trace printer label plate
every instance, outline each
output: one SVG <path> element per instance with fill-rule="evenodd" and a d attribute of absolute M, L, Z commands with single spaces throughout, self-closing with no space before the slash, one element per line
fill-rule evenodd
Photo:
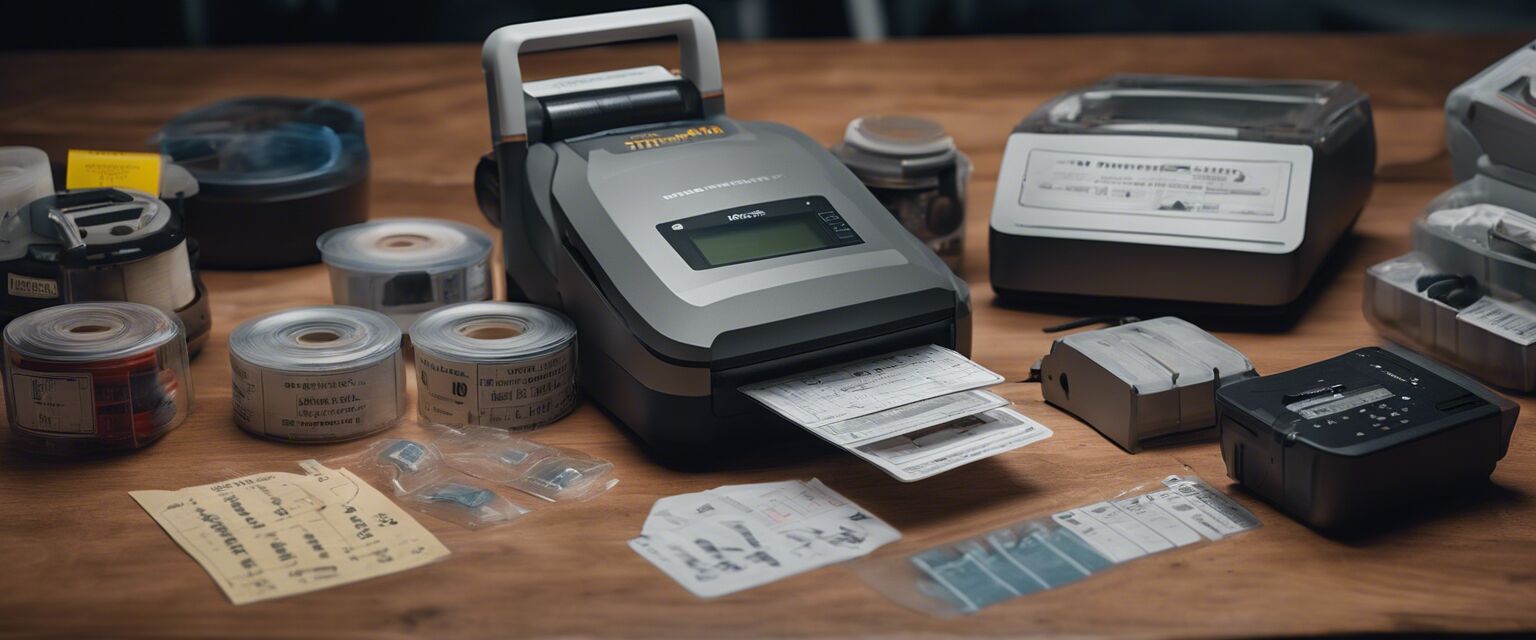
<path fill-rule="evenodd" d="M 1306 146 L 1243 141 L 1141 136 L 1073 135 L 1020 133 L 1009 137 L 993 213 L 993 228 L 1011 234 L 1220 249 L 1279 254 L 1295 250 L 1303 238 L 1313 152 Z"/>

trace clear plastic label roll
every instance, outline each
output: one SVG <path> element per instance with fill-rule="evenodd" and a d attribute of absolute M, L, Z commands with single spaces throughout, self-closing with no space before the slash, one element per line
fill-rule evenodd
<path fill-rule="evenodd" d="M 406 411 L 404 360 L 401 351 L 402 333 L 392 320 L 375 311 L 341 306 L 315 306 L 290 309 L 254 318 L 237 327 L 229 338 L 235 421 L 242 429 L 260 436 L 294 442 L 336 442 L 380 432 L 396 424 Z"/>
<path fill-rule="evenodd" d="M 193 396 L 184 328 L 173 316 L 150 305 L 122 302 L 64 304 L 25 314 L 4 328 L 4 384 L 8 419 L 14 433 L 46 448 L 89 448 L 132 449 L 148 445 L 179 425 L 191 410 Z"/>
<path fill-rule="evenodd" d="M 557 420 L 572 411 L 577 403 L 576 370 L 576 328 L 570 319 L 555 311 L 534 305 L 502 302 L 481 302 L 447 306 L 423 315 L 410 330 L 416 361 L 418 384 L 418 411 L 422 422 L 443 425 L 478 425 L 518 431 L 534 429 Z"/>
<path fill-rule="evenodd" d="M 486 300 L 491 297 L 490 260 L 492 241 L 486 234 L 468 225 L 442 220 L 404 218 L 373 221 L 336 229 L 321 235 L 317 243 L 329 271 L 334 301 L 338 304 L 372 309 L 389 315 L 402 329 L 407 329 L 421 313 L 450 304 Z"/>

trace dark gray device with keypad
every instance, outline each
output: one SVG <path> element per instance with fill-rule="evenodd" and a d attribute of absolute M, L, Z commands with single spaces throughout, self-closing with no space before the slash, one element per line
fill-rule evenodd
<path fill-rule="evenodd" d="M 1230 477 L 1301 522 L 1320 529 L 1339 529 L 1370 522 L 1456 487 L 1487 480 L 1505 454 L 1520 407 L 1465 376 L 1404 350 L 1368 347 L 1285 372 L 1228 384 L 1217 391 L 1217 409 L 1223 456 Z"/>

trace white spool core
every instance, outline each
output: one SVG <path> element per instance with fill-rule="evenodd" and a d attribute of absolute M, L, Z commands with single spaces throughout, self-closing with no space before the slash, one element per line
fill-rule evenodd
<path fill-rule="evenodd" d="M 484 320 L 467 323 L 453 329 L 461 335 L 474 340 L 491 341 L 508 339 L 522 335 L 526 329 L 524 325 L 508 320 Z"/>

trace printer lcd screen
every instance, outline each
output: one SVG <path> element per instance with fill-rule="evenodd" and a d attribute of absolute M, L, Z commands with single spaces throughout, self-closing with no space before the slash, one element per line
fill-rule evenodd
<path fill-rule="evenodd" d="M 786 216 L 751 225 L 721 226 L 696 230 L 689 238 L 712 267 L 819 249 L 832 245 L 818 231 L 821 222 L 813 216 Z"/>
<path fill-rule="evenodd" d="M 862 243 L 862 239 L 823 196 L 807 196 L 741 206 L 659 224 L 657 228 L 679 254 L 693 269 L 700 270 Z"/>

